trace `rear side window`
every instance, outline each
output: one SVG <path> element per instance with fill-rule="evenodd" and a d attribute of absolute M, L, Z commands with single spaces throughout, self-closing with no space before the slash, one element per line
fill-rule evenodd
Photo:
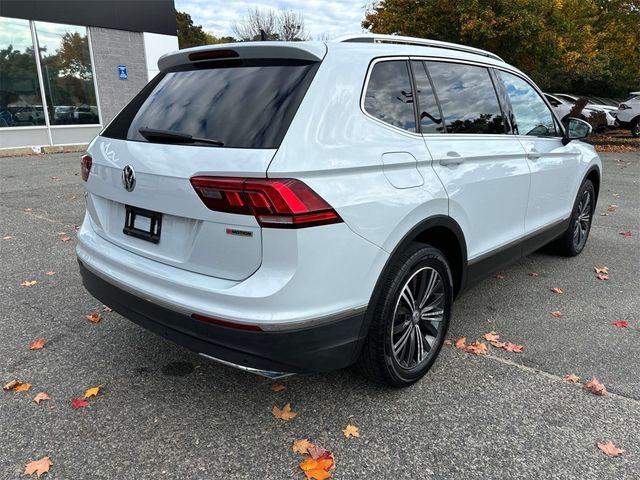
<path fill-rule="evenodd" d="M 319 63 L 280 60 L 229 60 L 184 66 L 173 71 L 161 72 L 114 120 L 102 134 L 107 137 L 147 142 L 138 129 L 144 128 L 170 131 L 222 142 L 224 147 L 239 148 L 270 149 L 278 148 L 315 74 Z"/>
<path fill-rule="evenodd" d="M 503 83 L 504 83 L 514 117 L 512 120 L 516 134 L 534 136 L 557 136 L 556 127 L 552 113 L 538 93 L 524 80 L 514 75 L 500 70 L 498 74 Z"/>
<path fill-rule="evenodd" d="M 377 62 L 371 71 L 365 95 L 364 108 L 370 115 L 384 122 L 402 129 L 415 132 L 416 126 L 413 102 L 413 95 L 409 71 L 407 62 L 402 60 Z"/>
<path fill-rule="evenodd" d="M 444 125 L 436 99 L 434 95 L 433 89 L 424 64 L 422 61 L 412 61 L 412 65 L 414 76 L 417 94 L 421 132 L 425 134 L 434 133 L 444 133 Z"/>
<path fill-rule="evenodd" d="M 435 88 L 445 121 L 447 133 L 478 134 L 505 134 L 505 124 L 491 76 L 486 68 L 477 66 L 442 62 L 426 62 L 427 67 Z"/>

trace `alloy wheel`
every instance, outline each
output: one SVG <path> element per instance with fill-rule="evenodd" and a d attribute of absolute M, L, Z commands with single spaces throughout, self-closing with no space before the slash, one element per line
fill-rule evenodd
<path fill-rule="evenodd" d="M 577 214 L 574 226 L 573 240 L 576 250 L 581 250 L 585 245 L 590 227 L 592 210 L 591 199 L 591 193 L 585 190 L 578 205 Z"/>

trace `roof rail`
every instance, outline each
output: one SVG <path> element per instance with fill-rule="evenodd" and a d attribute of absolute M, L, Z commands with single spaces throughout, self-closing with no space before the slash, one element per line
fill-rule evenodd
<path fill-rule="evenodd" d="M 403 36 L 378 34 L 354 34 L 339 37 L 331 41 L 340 42 L 379 43 L 399 44 L 421 46 L 454 50 L 471 53 L 488 57 L 498 61 L 505 62 L 502 58 L 497 55 L 485 50 L 458 44 L 434 40 Z"/>

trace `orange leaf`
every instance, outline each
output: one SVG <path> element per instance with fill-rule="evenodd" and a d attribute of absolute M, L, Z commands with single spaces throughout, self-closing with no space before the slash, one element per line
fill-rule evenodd
<path fill-rule="evenodd" d="M 303 454 L 307 454 L 309 449 L 310 448 L 314 446 L 308 439 L 298 439 L 300 440 L 295 440 L 292 445 L 292 449 L 294 453 Z"/>
<path fill-rule="evenodd" d="M 324 448 L 316 445 L 311 446 L 313 447 L 309 447 L 308 452 L 311 457 L 315 460 L 317 460 L 323 458 L 331 458 L 333 461 L 333 456 L 331 452 Z"/>
<path fill-rule="evenodd" d="M 610 323 L 614 326 L 622 328 L 628 328 L 629 324 L 627 320 L 620 320 Z"/>
<path fill-rule="evenodd" d="M 617 457 L 623 454 L 624 450 L 618 448 L 614 445 L 612 441 L 608 441 L 607 443 L 598 443 L 596 447 L 607 455 L 611 457 Z"/>
<path fill-rule="evenodd" d="M 333 468 L 334 464 L 333 457 L 331 456 L 329 457 L 324 457 L 318 460 L 317 459 L 318 467 L 319 468 L 327 471 Z"/>
<path fill-rule="evenodd" d="M 100 392 L 102 385 L 98 385 L 100 386 L 93 387 L 86 390 L 83 396 L 84 399 L 86 399 L 97 396 Z"/>
<path fill-rule="evenodd" d="M 564 293 L 562 289 L 557 287 L 551 288 L 551 290 L 554 293 L 558 294 L 562 294 Z"/>
<path fill-rule="evenodd" d="M 271 390 L 276 393 L 278 393 L 285 390 L 287 386 L 277 383 L 271 385 Z"/>
<path fill-rule="evenodd" d="M 487 345 L 482 342 L 476 341 L 471 344 L 467 346 L 463 349 L 464 352 L 469 353 L 475 355 L 485 355 L 487 352 Z"/>
<path fill-rule="evenodd" d="M 592 377 L 592 379 L 582 387 L 590 391 L 594 394 L 600 396 L 607 396 L 608 392 L 605 386 L 598 381 L 595 377 Z"/>
<path fill-rule="evenodd" d="M 524 350 L 524 346 L 522 345 L 515 344 L 507 341 L 503 348 L 507 351 L 509 352 L 516 353 L 520 353 Z"/>
<path fill-rule="evenodd" d="M 462 337 L 455 342 L 455 347 L 458 349 L 464 349 L 465 347 L 466 337 Z"/>
<path fill-rule="evenodd" d="M 505 344 L 504 342 L 496 341 L 491 341 L 493 342 L 489 342 L 493 347 L 498 348 L 504 348 Z"/>
<path fill-rule="evenodd" d="M 32 385 L 28 383 L 21 383 L 15 387 L 14 390 L 16 392 L 25 392 L 31 389 Z"/>
<path fill-rule="evenodd" d="M 500 338 L 500 335 L 496 334 L 497 333 L 493 331 L 483 335 L 483 338 L 489 342 L 498 342 Z"/>
<path fill-rule="evenodd" d="M 345 437 L 349 438 L 350 437 L 358 437 L 360 436 L 358 427 L 348 424 L 342 431 Z"/>
<path fill-rule="evenodd" d="M 304 471 L 312 470 L 318 468 L 318 462 L 312 458 L 308 457 L 298 465 Z"/>
<path fill-rule="evenodd" d="M 29 463 L 25 466 L 24 475 L 32 476 L 35 473 L 39 479 L 41 475 L 49 472 L 49 470 L 53 465 L 50 457 L 46 456 L 38 460 Z"/>
<path fill-rule="evenodd" d="M 30 349 L 33 350 L 38 350 L 43 348 L 46 342 L 46 340 L 44 339 L 39 339 L 32 341 L 30 344 Z"/>
<path fill-rule="evenodd" d="M 606 266 L 598 266 L 594 267 L 594 269 L 597 274 L 608 274 L 609 272 L 608 267 Z"/>
<path fill-rule="evenodd" d="M 612 212 L 614 212 L 618 207 L 618 205 L 612 204 L 607 207 L 607 211 Z"/>
<path fill-rule="evenodd" d="M 13 389 L 21 384 L 21 382 L 16 379 L 14 379 L 10 381 L 3 386 L 3 390 L 8 391 L 12 390 Z"/>
<path fill-rule="evenodd" d="M 571 383 L 576 383 L 579 381 L 580 377 L 576 376 L 576 375 L 572 373 L 563 376 L 562 379 Z"/>
<path fill-rule="evenodd" d="M 276 406 L 272 407 L 272 413 L 274 417 L 285 421 L 289 421 L 295 418 L 299 414 L 292 411 L 290 403 L 286 403 L 282 409 L 281 409 Z"/>
<path fill-rule="evenodd" d="M 34 397 L 33 402 L 36 402 L 34 403 L 38 404 L 42 401 L 45 401 L 50 399 L 50 398 L 47 393 L 43 392 L 40 392 Z"/>
<path fill-rule="evenodd" d="M 85 400 L 81 399 L 73 399 L 71 402 L 71 407 L 74 409 L 78 409 L 83 408 L 89 406 L 89 402 Z"/>
<path fill-rule="evenodd" d="M 325 480 L 329 478 L 331 478 L 331 474 L 327 471 L 322 469 L 312 469 L 314 470 L 309 470 L 304 472 L 308 480 Z"/>
<path fill-rule="evenodd" d="M 24 287 L 30 287 L 36 285 L 38 282 L 35 280 L 30 280 L 32 281 L 26 280 L 20 283 L 20 285 Z"/>
<path fill-rule="evenodd" d="M 562 317 L 562 313 L 558 310 L 550 312 L 552 316 L 557 318 Z"/>
<path fill-rule="evenodd" d="M 100 313 L 96 312 L 93 313 L 85 316 L 86 319 L 94 323 L 97 323 L 101 321 L 102 317 Z"/>
<path fill-rule="evenodd" d="M 67 242 L 73 239 L 72 238 L 72 237 L 65 235 L 63 236 L 61 236 L 60 239 L 62 242 Z"/>

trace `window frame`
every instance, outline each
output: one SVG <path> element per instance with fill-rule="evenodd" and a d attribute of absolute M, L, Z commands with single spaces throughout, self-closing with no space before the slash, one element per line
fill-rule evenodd
<path fill-rule="evenodd" d="M 420 135 L 435 135 L 448 134 L 446 127 L 446 122 L 437 92 L 436 91 L 430 73 L 424 60 L 410 58 L 409 61 L 410 72 L 412 77 L 412 81 L 415 94 L 414 93 L 415 101 L 415 110 L 417 125 Z M 428 81 L 431 87 L 431 90 L 436 103 L 441 120 L 443 124 L 443 132 L 425 134 L 422 130 L 422 124 L 420 116 L 421 112 L 419 95 L 417 90 L 417 86 L 415 72 L 413 68 L 413 62 L 417 62 L 421 63 L 426 75 Z"/>

